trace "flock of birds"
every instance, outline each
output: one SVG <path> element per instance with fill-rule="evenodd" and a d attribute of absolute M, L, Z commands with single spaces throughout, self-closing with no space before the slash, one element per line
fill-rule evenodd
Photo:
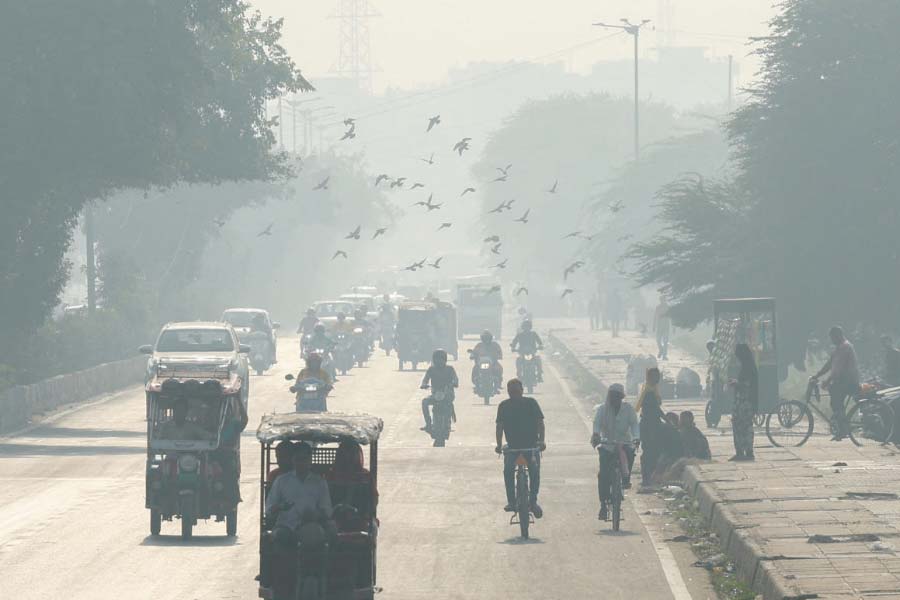
<path fill-rule="evenodd" d="M 376 189 L 385 187 L 390 190 L 398 190 L 407 189 L 413 191 L 427 186 L 423 183 L 416 181 L 410 183 L 407 177 L 393 177 L 385 172 L 375 176 L 374 185 Z M 440 269 L 443 256 L 430 262 L 425 258 L 400 268 L 400 272 L 416 272 L 427 268 Z M 434 194 L 430 193 L 427 199 L 414 202 L 411 207 L 423 207 L 428 214 L 444 207 L 444 202 L 434 202 Z M 339 141 L 350 141 L 357 137 L 356 119 L 348 118 L 342 121 L 346 129 Z M 502 250 L 503 243 L 499 235 L 492 235 L 485 238 L 483 243 L 490 244 L 489 249 L 490 254 L 502 257 Z M 471 149 L 472 138 L 464 137 L 452 146 L 452 151 L 461 156 Z M 498 174 L 490 183 L 503 183 L 508 181 L 513 164 L 495 168 Z M 586 265 L 583 260 L 577 260 L 563 269 L 563 281 L 568 283 L 569 277 Z M 516 200 L 510 199 L 489 210 L 487 214 L 501 214 L 512 211 Z M 363 228 L 359 225 L 343 238 L 348 241 L 361 241 Z M 328 191 L 331 175 L 327 175 L 312 188 L 313 192 Z M 585 234 L 579 230 L 565 235 L 562 239 L 592 240 L 594 236 Z M 441 115 L 436 115 L 429 118 L 425 131 L 426 135 L 441 123 Z M 519 217 L 511 222 L 528 225 L 532 209 L 526 207 Z M 342 249 L 336 249 L 330 260 L 349 259 L 349 253 Z M 504 257 L 489 268 L 499 271 L 506 269 L 509 259 Z M 373 241 L 387 233 L 388 227 L 375 228 L 369 241 Z M 427 157 L 423 157 L 419 160 L 430 166 L 437 164 L 434 152 Z M 551 195 L 556 195 L 560 187 L 558 178 L 545 192 Z M 452 228 L 453 222 L 440 222 L 435 231 L 438 232 Z M 475 187 L 469 186 L 461 191 L 460 198 L 477 191 Z M 270 237 L 274 223 L 271 224 L 257 235 Z M 528 288 L 519 285 L 514 292 L 515 296 L 528 293 Z M 575 292 L 571 287 L 565 287 L 560 297 L 564 298 Z M 500 286 L 493 286 L 486 294 L 496 293 L 501 290 Z"/>

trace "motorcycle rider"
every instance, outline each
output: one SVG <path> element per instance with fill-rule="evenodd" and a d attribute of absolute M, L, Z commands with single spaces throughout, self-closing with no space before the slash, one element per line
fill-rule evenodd
<path fill-rule="evenodd" d="M 333 351 L 335 344 L 333 340 L 327 336 L 325 327 L 323 323 L 318 323 L 314 326 L 313 333 L 308 344 L 310 348 L 324 350 L 330 353 Z"/>
<path fill-rule="evenodd" d="M 347 334 L 351 334 L 353 329 L 353 324 L 347 321 L 347 315 L 342 312 L 337 314 L 337 321 L 334 326 L 333 331 L 335 335 L 342 333 Z"/>
<path fill-rule="evenodd" d="M 503 378 L 503 368 L 501 362 L 503 355 L 501 346 L 493 338 L 492 333 L 488 330 L 484 330 L 480 337 L 480 342 L 471 350 L 471 355 L 475 363 L 472 370 L 472 384 L 475 385 L 478 368 L 478 359 L 482 356 L 487 356 L 492 360 L 494 373 L 496 382 L 502 382 Z"/>
<path fill-rule="evenodd" d="M 360 327 L 363 329 L 368 348 L 371 352 L 373 348 L 374 338 L 374 331 L 373 326 L 367 319 L 367 313 L 364 307 L 360 307 L 355 310 L 352 324 L 353 328 Z"/>
<path fill-rule="evenodd" d="M 296 334 L 305 335 L 313 333 L 314 328 L 319 322 L 315 309 L 311 307 L 308 308 L 304 317 L 300 322 Z"/>
<path fill-rule="evenodd" d="M 325 393 L 330 392 L 333 388 L 333 382 L 331 377 L 328 372 L 322 369 L 323 356 L 311 351 L 305 358 L 305 368 L 300 371 L 296 377 L 296 381 L 302 381 L 310 379 L 317 379 L 321 381 L 325 384 Z"/>
<path fill-rule="evenodd" d="M 433 352 L 432 364 L 427 370 L 423 378 L 420 388 L 427 389 L 430 383 L 433 390 L 445 390 L 450 396 L 451 404 L 455 397 L 454 389 L 460 385 L 454 368 L 448 364 L 448 353 L 442 349 L 438 349 Z M 421 430 L 431 433 L 432 429 L 432 421 L 430 407 L 435 403 L 432 394 L 422 400 L 422 409 L 425 425 Z M 455 408 L 452 412 L 452 421 L 456 422 Z"/>
<path fill-rule="evenodd" d="M 265 335 L 269 344 L 270 354 L 270 360 L 272 364 L 277 363 L 277 342 L 273 327 L 263 313 L 256 313 L 251 320 L 250 333 L 258 332 Z"/>
<path fill-rule="evenodd" d="M 520 332 L 516 335 L 511 344 L 511 351 L 520 353 L 517 362 L 517 377 L 521 379 L 523 372 L 523 367 L 524 361 L 522 355 L 527 354 L 532 354 L 537 368 L 537 378 L 538 382 L 543 382 L 543 374 L 541 357 L 537 355 L 537 351 L 543 349 L 543 343 L 540 337 L 533 329 L 533 323 L 529 318 L 522 322 Z"/>

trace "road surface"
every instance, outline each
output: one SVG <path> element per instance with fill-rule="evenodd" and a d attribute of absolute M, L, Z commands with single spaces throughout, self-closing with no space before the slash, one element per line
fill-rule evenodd
<path fill-rule="evenodd" d="M 629 499 L 622 534 L 611 534 L 609 524 L 596 521 L 596 457 L 588 445 L 584 411 L 551 369 L 535 394 L 546 415 L 549 448 L 543 457 L 541 502 L 546 515 L 532 527 L 533 540 L 523 544 L 503 509 L 502 461 L 492 452 L 496 405 L 486 406 L 470 392 L 468 360 L 455 363 L 463 383 L 456 402 L 459 421 L 446 448 L 432 448 L 430 439 L 419 430 L 422 423 L 418 385 L 423 373 L 398 372 L 396 360 L 377 355 L 371 364 L 341 379 L 328 404 L 333 411 L 365 411 L 384 418 L 385 429 L 380 447 L 380 529 L 378 575 L 384 599 L 591 598 L 685 598 L 683 579 L 659 533 L 650 536 Z M 0 439 L 0 598 L 91 600 L 107 598 L 195 600 L 247 599 L 256 597 L 259 488 L 255 427 L 263 413 L 291 410 L 293 399 L 282 376 L 298 367 L 296 341 L 282 339 L 278 365 L 265 375 L 252 377 L 249 426 L 242 441 L 242 496 L 237 539 L 225 538 L 223 523 L 199 523 L 190 542 L 180 540 L 178 522 L 164 522 L 161 538 L 149 537 L 149 512 L 144 507 L 145 428 L 143 391 L 138 386 L 78 407 L 13 436 Z M 704 578 L 696 573 L 684 579 L 692 589 Z M 507 377 L 515 372 L 513 358 L 504 361 Z"/>

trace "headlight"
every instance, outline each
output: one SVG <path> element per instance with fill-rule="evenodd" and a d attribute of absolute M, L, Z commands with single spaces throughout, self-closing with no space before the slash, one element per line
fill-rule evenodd
<path fill-rule="evenodd" d="M 363 333 L 363 329 L 361 328 L 356 328 L 352 331 L 356 334 L 361 334 Z"/>
<path fill-rule="evenodd" d="M 484 370 L 490 369 L 490 363 L 482 363 L 480 367 L 483 371 Z"/>
<path fill-rule="evenodd" d="M 534 355 L 530 354 L 527 354 L 523 356 L 526 361 L 531 361 L 534 357 Z"/>
<path fill-rule="evenodd" d="M 197 470 L 200 462 L 196 455 L 190 454 L 184 454 L 179 456 L 177 464 L 180 471 L 193 472 Z"/>

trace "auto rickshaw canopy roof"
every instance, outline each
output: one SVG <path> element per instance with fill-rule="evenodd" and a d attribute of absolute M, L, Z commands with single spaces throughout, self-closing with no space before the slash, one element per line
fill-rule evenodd
<path fill-rule="evenodd" d="M 264 444 L 282 440 L 301 440 L 322 443 L 333 443 L 348 439 L 354 440 L 364 446 L 377 441 L 383 429 L 383 422 L 380 418 L 361 413 L 354 414 L 336 413 L 285 413 L 264 415 L 257 430 L 257 439 Z"/>

